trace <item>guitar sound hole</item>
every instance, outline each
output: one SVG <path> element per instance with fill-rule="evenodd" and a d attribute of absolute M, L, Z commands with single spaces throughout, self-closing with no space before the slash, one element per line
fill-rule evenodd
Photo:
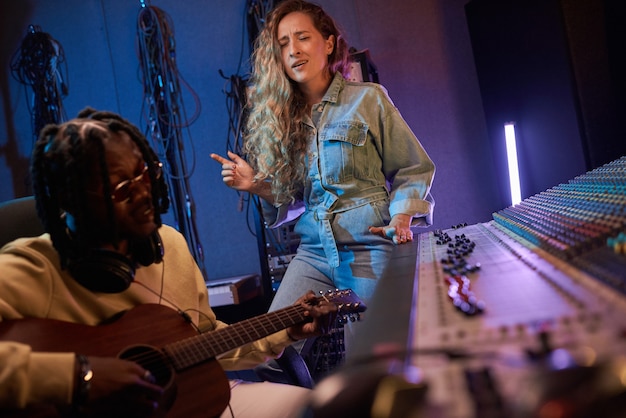
<path fill-rule="evenodd" d="M 143 345 L 137 345 L 126 348 L 122 351 L 118 357 L 124 359 L 136 362 L 151 373 L 155 379 L 155 383 L 164 388 L 166 388 L 171 384 L 174 377 L 174 373 L 172 368 L 169 364 L 166 356 L 161 351 L 154 347 Z"/>

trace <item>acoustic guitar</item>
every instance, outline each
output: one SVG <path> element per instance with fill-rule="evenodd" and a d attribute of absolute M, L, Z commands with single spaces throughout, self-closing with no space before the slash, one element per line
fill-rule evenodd
<path fill-rule="evenodd" d="M 22 342 L 30 345 L 34 351 L 61 352 L 75 352 L 90 356 L 116 357 L 135 361 L 153 374 L 157 383 L 164 388 L 164 394 L 155 417 L 189 418 L 194 417 L 217 417 L 225 410 L 230 398 L 229 382 L 216 357 L 221 354 L 289 327 L 310 320 L 302 306 L 295 305 L 235 323 L 224 328 L 199 334 L 184 316 L 169 307 L 156 304 L 143 304 L 125 312 L 114 320 L 103 325 L 91 326 L 49 319 L 27 318 L 0 322 L 0 340 Z M 365 304 L 350 290 L 337 290 L 322 294 L 317 300 L 325 299 L 337 305 L 340 317 L 356 315 L 366 310 Z M 72 412 L 48 405 L 17 411 L 0 411 L 0 416 L 57 417 L 71 417 Z M 91 417 L 102 416 L 97 410 L 86 414 Z"/>

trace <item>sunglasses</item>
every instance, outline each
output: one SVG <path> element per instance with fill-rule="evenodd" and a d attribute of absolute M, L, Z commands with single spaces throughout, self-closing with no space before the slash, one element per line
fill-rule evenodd
<path fill-rule="evenodd" d="M 150 184 L 149 167 L 147 163 L 144 163 L 144 167 L 141 173 L 135 177 L 120 182 L 113 187 L 111 197 L 114 202 L 125 202 L 129 201 L 131 197 L 133 184 L 137 182 L 142 182 L 145 184 Z M 162 162 L 155 163 L 155 176 L 158 180 L 162 174 Z"/>

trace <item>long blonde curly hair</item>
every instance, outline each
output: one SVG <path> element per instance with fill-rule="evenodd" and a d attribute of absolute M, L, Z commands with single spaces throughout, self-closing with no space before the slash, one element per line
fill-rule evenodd
<path fill-rule="evenodd" d="M 335 21 L 318 5 L 301 0 L 284 0 L 269 13 L 264 27 L 257 37 L 252 58 L 252 73 L 247 105 L 248 111 L 244 136 L 244 149 L 248 162 L 256 171 L 255 181 L 271 181 L 271 188 L 275 204 L 292 203 L 303 186 L 307 170 L 305 158 L 307 150 L 307 142 L 305 130 L 302 122 L 307 108 L 305 99 L 296 83 L 287 76 L 282 62 L 277 33 L 278 24 L 288 14 L 294 12 L 303 12 L 311 17 L 315 27 L 326 40 L 334 34 L 335 42 L 333 51 L 328 57 L 328 67 L 331 77 L 337 72 L 347 75 L 349 69 L 348 46 Z"/>

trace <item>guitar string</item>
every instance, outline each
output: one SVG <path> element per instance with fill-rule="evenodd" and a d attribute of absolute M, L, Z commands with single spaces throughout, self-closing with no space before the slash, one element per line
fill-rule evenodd
<path fill-rule="evenodd" d="M 228 343 L 234 344 L 238 346 L 242 344 L 235 338 L 221 338 L 222 342 L 218 341 L 220 336 L 228 335 L 229 331 L 234 333 L 245 324 L 234 324 L 233 328 L 220 328 L 221 332 L 206 334 L 202 334 L 206 339 L 205 343 L 210 343 L 201 345 L 199 344 L 191 345 L 185 340 L 166 345 L 172 350 L 168 350 L 169 358 L 160 351 L 151 348 L 147 351 L 134 354 L 124 358 L 139 363 L 152 372 L 159 382 L 164 384 L 168 382 L 172 375 L 171 369 L 180 370 L 195 364 L 193 360 L 200 361 L 215 357 L 216 353 L 206 351 L 203 357 L 199 349 L 218 346 L 223 353 L 230 347 Z M 282 326 L 285 327 L 285 321 L 289 324 L 289 320 L 296 322 L 300 321 L 305 318 L 301 310 L 301 306 L 295 305 L 284 309 L 279 312 L 274 312 L 271 316 L 279 319 Z M 242 323 L 258 324 L 267 334 L 268 329 L 262 325 L 260 319 L 253 318 Z M 270 331 L 276 331 L 282 328 L 278 327 L 278 329 L 269 328 Z M 268 321 L 270 325 L 277 321 Z M 185 360 L 191 360 L 191 363 L 186 363 Z M 261 337 L 257 334 L 255 338 Z M 197 349 L 193 351 L 194 346 Z M 249 337 L 251 333 L 247 333 Z M 168 359 L 172 359 L 171 363 Z"/>
<path fill-rule="evenodd" d="M 214 343 L 218 345 L 221 350 L 225 350 L 224 344 L 227 348 L 229 343 L 239 344 L 235 336 L 230 335 L 239 330 L 241 336 L 241 331 L 245 331 L 249 338 L 251 333 L 246 330 L 246 324 L 256 325 L 256 328 L 263 328 L 264 332 L 267 332 L 259 318 L 252 318 L 234 325 L 230 332 L 224 331 L 212 334 L 205 334 L 207 340 L 212 339 Z M 164 281 L 165 261 L 163 260 L 160 289 L 160 294 L 140 281 L 135 282 L 158 297 L 161 305 L 163 300 L 171 305 L 187 322 L 191 324 L 198 333 L 202 334 L 199 328 L 193 322 L 187 312 L 182 310 L 178 305 L 163 296 L 164 286 Z M 197 359 L 197 355 L 190 355 L 198 353 L 202 355 L 199 360 L 204 360 L 207 354 L 214 358 L 215 354 L 206 351 L 202 353 L 199 352 L 200 347 L 196 345 L 197 349 L 195 353 L 189 352 L 189 349 L 194 347 L 193 345 L 185 344 L 184 340 L 167 345 L 171 347 L 177 346 L 180 349 L 175 351 L 182 355 L 187 354 L 187 360 L 192 359 L 192 362 Z M 160 352 L 156 352 L 144 353 L 132 356 L 135 361 L 142 362 L 147 361 L 152 362 L 155 360 L 162 361 L 162 356 Z M 280 321 L 282 326 L 285 327 L 285 322 L 281 319 L 281 315 L 288 320 L 293 316 L 289 311 L 289 307 L 274 313 L 274 317 Z M 207 315 L 196 309 L 187 309 L 196 311 L 201 315 Z M 277 329 L 271 329 L 271 331 L 276 332 L 283 328 L 278 327 Z M 320 298 L 330 302 L 326 295 Z M 262 337 L 257 333 L 253 334 L 257 339 Z M 297 305 L 290 307 L 297 311 Z M 303 315 L 298 320 L 306 319 Z M 221 341 L 216 341 L 221 337 Z M 173 356 L 177 353 L 171 353 Z M 174 360 L 181 357 L 175 357 Z M 179 359 L 178 363 L 182 363 Z"/>
<path fill-rule="evenodd" d="M 168 363 L 163 361 L 165 356 L 158 350 L 151 349 L 150 351 L 125 357 L 128 361 L 133 361 L 143 366 L 156 376 L 169 376 L 171 373 L 170 369 L 167 367 Z M 164 301 L 171 305 L 197 332 L 201 334 L 199 327 L 192 320 L 187 311 L 197 312 L 200 316 L 204 316 L 206 319 L 210 319 L 208 315 L 200 310 L 194 308 L 190 308 L 186 310 L 182 310 L 176 303 L 163 296 L 164 291 L 165 271 L 165 260 L 163 258 L 159 293 L 153 289 L 140 281 L 133 281 L 159 298 L 157 304 L 162 305 Z M 235 417 L 230 401 L 227 406 L 231 417 Z"/>
<path fill-rule="evenodd" d="M 158 304 L 162 305 L 164 301 L 171 305 L 199 334 L 200 330 L 186 311 L 184 311 L 174 302 L 163 296 L 165 276 L 165 257 L 162 261 L 162 269 L 161 274 L 160 289 L 158 293 L 153 289 L 140 281 L 133 281 L 158 297 Z M 162 363 L 163 356 L 159 350 L 158 350 L 131 356 L 128 359 L 144 365 L 152 365 L 151 372 L 169 372 L 166 367 L 157 368 L 153 365 Z M 199 310 L 194 309 L 194 310 L 208 318 L 207 315 Z"/>
<path fill-rule="evenodd" d="M 299 322 L 304 318 L 299 311 L 299 306 L 286 308 L 280 312 L 264 314 L 265 319 L 264 323 L 260 318 L 253 318 L 239 322 L 224 328 L 216 329 L 209 333 L 202 334 L 204 338 L 203 345 L 195 344 L 195 338 L 191 345 L 188 340 L 183 340 L 168 345 L 172 355 L 176 356 L 177 364 L 183 368 L 194 363 L 194 361 L 203 360 L 208 357 L 214 357 L 235 347 L 243 345 L 248 341 L 243 336 L 247 336 L 250 341 L 254 341 L 284 328 L 286 321 L 281 316 L 294 322 Z M 282 326 L 275 326 L 276 322 L 280 322 Z M 262 333 L 257 330 L 262 328 Z M 265 322 L 268 327 L 264 326 Z"/>
<path fill-rule="evenodd" d="M 129 358 L 143 365 L 149 364 L 153 367 L 146 367 L 158 377 L 165 375 L 168 379 L 165 383 L 171 378 L 171 370 L 167 367 L 168 363 L 163 361 L 164 356 L 160 351 L 150 350 L 150 352 L 132 356 Z M 274 312 L 272 316 L 279 320 L 282 326 L 285 327 L 285 321 L 288 323 L 293 320 L 294 324 L 307 318 L 299 305 L 294 305 L 284 309 Z M 244 323 L 248 323 L 252 325 L 256 324 L 255 330 L 258 328 L 262 328 L 264 332 L 268 332 L 259 318 L 251 318 L 251 319 L 230 325 L 235 332 L 239 328 L 245 329 Z M 159 303 L 163 300 L 175 307 L 179 313 L 185 313 L 175 304 L 162 296 L 163 291 L 164 273 L 162 273 L 161 294 L 157 294 L 154 290 L 146 286 L 144 283 L 136 282 L 152 293 L 159 297 Z M 230 402 L 226 405 L 231 418 L 236 418 Z M 155 360 L 161 366 L 157 369 L 154 364 Z M 216 335 L 208 334 L 203 334 L 208 338 Z M 235 338 L 231 338 L 231 342 L 235 342 Z M 246 331 L 246 333 L 250 338 L 250 333 Z M 327 297 L 322 298 L 328 301 Z M 182 346 L 185 346 L 183 339 Z M 229 333 L 225 333 L 227 337 Z M 274 329 L 270 328 L 271 332 Z M 277 331 L 283 328 L 278 328 Z M 257 333 L 256 337 L 259 337 Z"/>
<path fill-rule="evenodd" d="M 250 339 L 251 335 L 255 340 L 262 337 L 256 329 L 260 328 L 268 335 L 282 329 L 288 324 L 302 321 L 305 317 L 300 310 L 299 306 L 295 305 L 284 309 L 279 312 L 270 313 L 265 325 L 271 325 L 275 323 L 282 324 L 274 328 L 265 326 L 261 319 L 257 318 L 242 321 L 225 328 L 219 329 L 215 332 L 201 334 L 204 338 L 203 344 L 197 344 L 194 339 L 191 345 L 187 339 L 165 345 L 175 368 L 182 369 L 203 360 L 214 357 L 218 354 L 230 350 L 232 345 L 239 346 L 245 343 L 241 336 L 246 334 Z M 151 350 L 147 352 L 140 352 L 127 358 L 142 364 L 162 364 L 164 355 L 158 350 Z M 160 369 L 153 367 L 155 372 Z"/>
<path fill-rule="evenodd" d="M 163 296 L 164 288 L 164 284 L 165 260 L 162 260 L 162 267 L 160 289 L 159 293 L 141 281 L 134 281 L 139 285 L 147 290 L 159 298 L 158 302 L 160 305 L 164 301 L 173 307 L 187 322 L 191 324 L 198 333 L 202 334 L 198 326 L 193 321 L 187 312 L 190 311 L 194 311 L 208 319 L 211 319 L 203 312 L 194 308 L 190 308 L 184 311 L 174 302 Z M 160 352 L 149 352 L 135 355 L 128 357 L 131 359 L 142 364 L 148 364 L 156 362 L 161 362 L 162 356 Z M 222 338 L 222 342 L 215 340 L 223 333 L 217 333 L 217 335 L 207 335 L 207 339 L 214 337 L 213 342 L 219 346 L 221 350 L 224 350 L 224 344 L 228 344 L 228 340 L 226 338 Z M 189 345 L 179 341 L 180 342 L 168 345 L 173 348 L 174 345 L 180 346 L 183 352 L 188 351 Z M 235 339 L 231 337 L 230 341 L 236 343 Z M 195 359 L 197 357 L 187 355 L 187 357 Z M 181 350 L 177 350 L 181 356 L 186 353 L 180 353 Z M 174 355 L 177 353 L 172 353 L 170 354 Z"/>
<path fill-rule="evenodd" d="M 158 302 L 161 306 L 163 300 L 168 303 L 177 310 L 177 311 L 186 321 L 192 325 L 197 332 L 201 334 L 199 327 L 193 323 L 187 311 L 193 311 L 208 318 L 208 316 L 198 309 L 189 309 L 184 311 L 175 303 L 163 296 L 164 288 L 165 260 L 162 260 L 162 267 L 160 289 L 158 293 L 147 285 L 139 281 L 135 282 L 158 297 Z M 129 359 L 144 365 L 153 365 L 149 369 L 160 376 L 165 372 L 168 376 L 171 372 L 167 367 L 167 363 L 163 364 L 163 356 L 159 350 L 152 350 L 146 353 L 130 356 Z M 276 312 L 277 319 L 281 320 L 281 325 L 285 325 L 281 316 L 282 315 L 284 319 L 289 320 L 291 315 L 287 312 L 289 308 Z M 264 332 L 267 332 L 260 319 L 252 318 L 248 321 L 253 326 L 256 322 L 257 327 L 263 328 Z M 234 331 L 238 328 L 245 330 L 244 323 L 235 324 Z M 234 412 L 229 402 L 228 409 L 232 418 L 234 418 Z M 154 366 L 155 361 L 162 366 L 166 366 L 157 368 Z M 292 310 L 298 311 L 297 306 L 291 306 Z M 305 316 L 299 312 L 301 316 L 300 320 L 305 319 Z M 327 301 L 330 301 L 324 296 L 322 297 Z M 231 338 L 231 341 L 235 342 L 235 338 Z M 247 336 L 251 335 L 246 330 Z M 207 334 L 207 339 L 210 337 Z"/>
<path fill-rule="evenodd" d="M 140 281 L 134 281 L 139 285 L 158 297 L 158 304 L 162 305 L 163 300 L 164 301 L 171 305 L 198 333 L 201 333 L 200 329 L 193 321 L 187 312 L 188 311 L 194 311 L 208 319 L 210 319 L 205 313 L 197 309 L 191 309 L 183 310 L 174 302 L 163 296 L 164 291 L 165 271 L 165 258 L 162 261 L 162 268 L 161 275 L 160 290 L 158 293 L 153 289 Z M 161 362 L 163 357 L 158 350 L 154 352 L 143 353 L 138 355 L 134 355 L 129 358 L 141 364 L 154 364 L 154 362 Z"/>

